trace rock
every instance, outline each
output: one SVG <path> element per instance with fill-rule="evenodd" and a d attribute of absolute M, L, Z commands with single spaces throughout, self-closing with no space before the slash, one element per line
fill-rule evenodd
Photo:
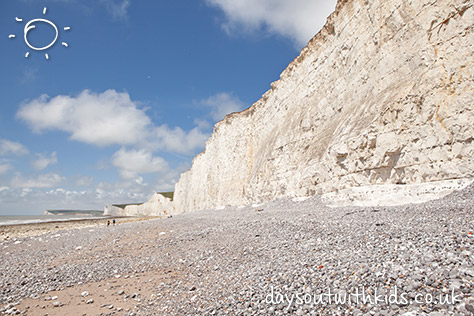
<path fill-rule="evenodd" d="M 473 313 L 474 315 L 474 306 L 470 304 L 465 304 L 465 309 L 471 313 Z"/>
<path fill-rule="evenodd" d="M 461 285 L 460 281 L 456 280 L 455 280 L 450 283 L 450 289 L 455 290 L 453 291 L 458 292 L 460 290 L 461 286 Z"/>
<path fill-rule="evenodd" d="M 89 295 L 89 292 L 85 291 L 84 290 L 81 294 L 82 297 L 85 297 Z"/>

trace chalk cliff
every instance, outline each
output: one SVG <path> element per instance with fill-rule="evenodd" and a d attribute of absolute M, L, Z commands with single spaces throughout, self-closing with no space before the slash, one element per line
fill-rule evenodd
<path fill-rule="evenodd" d="M 230 114 L 216 125 L 203 153 L 194 158 L 191 169 L 183 174 L 176 185 L 172 212 L 184 212 L 201 209 L 268 201 L 276 198 L 310 196 L 320 193 L 326 202 L 338 205 L 372 200 L 375 195 L 379 204 L 414 201 L 421 196 L 438 197 L 471 182 L 474 176 L 474 10 L 472 0 L 409 1 L 405 0 L 340 0 L 334 13 L 329 17 L 325 26 L 308 44 L 259 101 L 243 112 Z M 384 193 L 392 200 L 383 202 Z"/>
<path fill-rule="evenodd" d="M 172 200 L 170 198 L 166 197 L 160 193 L 156 193 L 146 202 L 141 204 L 119 205 L 107 205 L 104 209 L 104 215 L 119 216 L 166 216 L 172 214 L 173 212 Z"/>
<path fill-rule="evenodd" d="M 408 1 L 404 0 L 376 1 L 348 0 L 340 1 L 324 27 L 309 43 L 257 103 L 243 112 L 231 114 L 217 124 L 204 152 L 195 158 L 191 169 L 183 174 L 175 188 L 175 208 L 184 211 L 265 201 L 286 196 L 305 196 L 335 192 L 350 188 L 389 184 L 408 185 L 448 180 L 472 178 L 474 174 L 474 9 L 472 0 Z M 433 187 L 459 188 L 459 182 L 449 181 Z"/>

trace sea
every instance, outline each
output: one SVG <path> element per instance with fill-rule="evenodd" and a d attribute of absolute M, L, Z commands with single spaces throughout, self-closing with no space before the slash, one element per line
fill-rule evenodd
<path fill-rule="evenodd" d="M 0 226 L 11 225 L 29 224 L 51 222 L 59 222 L 76 220 L 95 219 L 108 218 L 108 216 L 98 215 L 89 215 L 77 214 L 75 215 L 45 215 L 23 216 L 0 216 Z"/>

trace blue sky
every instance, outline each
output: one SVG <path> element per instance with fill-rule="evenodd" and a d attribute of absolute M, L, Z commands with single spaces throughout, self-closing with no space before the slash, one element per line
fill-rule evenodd
<path fill-rule="evenodd" d="M 335 0 L 184 0 L 162 1 L 140 0 L 1 0 L 0 5 L 0 107 L 0 215 L 42 214 L 45 209 L 101 209 L 108 203 L 145 202 L 154 191 L 171 191 L 181 172 L 189 168 L 193 157 L 203 149 L 215 123 L 229 113 L 245 109 L 258 100 L 305 45 L 320 29 L 335 6 Z M 58 29 L 58 39 L 49 49 L 40 51 L 27 46 L 24 39 L 24 27 L 31 19 L 50 20 Z M 54 40 L 56 33 L 52 25 L 39 21 L 27 34 L 27 40 L 33 48 L 45 47 Z"/>

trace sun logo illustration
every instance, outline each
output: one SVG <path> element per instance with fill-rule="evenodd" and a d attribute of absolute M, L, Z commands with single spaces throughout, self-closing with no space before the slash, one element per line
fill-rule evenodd
<path fill-rule="evenodd" d="M 27 46 L 33 50 L 39 51 L 43 51 L 48 49 L 53 46 L 56 42 L 58 38 L 59 33 L 58 28 L 52 21 L 46 19 L 40 18 L 36 18 L 38 19 L 33 19 L 28 22 L 27 23 L 24 28 L 24 40 Z M 42 47 L 36 47 L 32 45 L 28 40 L 28 34 L 30 30 L 31 30 L 37 27 L 33 24 L 39 22 L 45 23 L 53 27 L 55 31 L 55 36 L 53 40 L 47 45 Z M 14 19 L 18 22 L 23 22 L 23 19 L 17 17 Z M 8 38 L 13 39 L 17 36 L 14 34 L 10 34 Z M 62 45 L 67 48 L 68 47 L 68 43 L 62 41 Z M 62 28 L 66 31 L 69 31 L 71 28 L 69 26 Z M 46 15 L 47 9 L 45 6 L 43 10 L 43 15 Z M 25 58 L 28 58 L 30 54 L 29 50 L 25 55 Z M 49 55 L 45 52 L 45 57 L 48 61 Z"/>

